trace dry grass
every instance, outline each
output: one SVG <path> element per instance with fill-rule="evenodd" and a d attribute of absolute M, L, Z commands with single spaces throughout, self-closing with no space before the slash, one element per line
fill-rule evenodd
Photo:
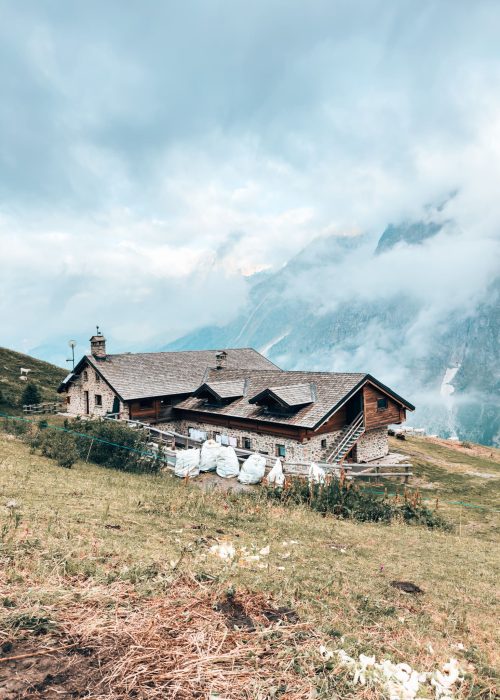
<path fill-rule="evenodd" d="M 35 634 L 34 628 L 16 624 L 20 620 L 53 621 L 44 639 L 85 639 L 102 661 L 91 697 L 127 697 L 128 690 L 112 696 L 110 688 L 136 683 L 137 697 L 157 697 L 164 673 L 171 684 L 193 675 L 199 662 L 200 696 L 163 691 L 163 697 L 206 697 L 212 687 L 232 698 L 256 698 L 271 683 L 272 675 L 287 675 L 292 699 L 316 687 L 320 697 L 334 697 L 332 684 L 315 671 L 320 661 L 314 654 L 321 640 L 328 640 L 332 649 L 341 644 L 350 654 L 371 653 L 429 670 L 453 656 L 473 665 L 466 697 L 493 697 L 493 667 L 498 660 L 495 616 L 498 552 L 492 544 L 496 513 L 471 510 L 452 534 L 399 524 L 387 526 L 334 520 L 301 508 L 288 509 L 267 503 L 257 495 L 205 492 L 168 476 L 152 477 L 119 473 L 79 463 L 69 472 L 30 452 L 25 445 L 0 433 L 0 505 L 13 498 L 20 506 L 14 509 L 1 508 L 0 531 L 2 537 L 0 583 L 4 607 L 0 608 L 1 642 L 22 645 Z M 244 602 L 256 624 L 257 632 L 228 630 L 223 614 L 212 609 L 213 602 L 223 600 L 229 590 Z M 297 611 L 301 623 L 269 628 L 257 608 L 263 605 L 288 606 Z M 238 550 L 235 559 L 226 562 L 209 552 L 212 544 L 230 540 Z M 406 595 L 389 585 L 393 579 L 411 580 L 425 590 L 422 596 Z M 270 553 L 250 562 L 244 552 L 253 554 L 270 544 Z M 177 663 L 185 648 L 189 652 L 185 667 Z M 450 506 L 448 512 L 460 523 L 458 510 Z M 170 640 L 168 629 L 181 632 Z M 274 657 L 264 654 L 268 644 Z M 437 469 L 427 460 L 425 469 Z M 216 659 L 205 664 L 207 654 Z"/>
<path fill-rule="evenodd" d="M 131 610 L 127 601 L 116 607 L 112 615 L 104 616 L 100 610 L 89 619 L 86 607 L 75 607 L 63 620 L 64 626 L 87 648 L 92 647 L 100 662 L 100 677 L 94 687 L 93 696 L 107 700 L 129 697 L 156 698 L 174 697 L 183 700 L 208 697 L 215 694 L 240 700 L 269 696 L 271 690 L 281 688 L 291 700 L 297 700 L 310 697 L 310 689 L 315 680 L 313 659 L 317 662 L 318 636 L 310 624 L 289 623 L 285 620 L 270 622 L 265 614 L 274 608 L 264 596 L 241 593 L 233 598 L 222 597 L 225 612 L 219 612 L 220 595 L 208 585 L 185 578 L 175 581 L 167 596 L 153 598 Z M 237 628 L 243 619 L 249 620 L 252 629 Z"/>

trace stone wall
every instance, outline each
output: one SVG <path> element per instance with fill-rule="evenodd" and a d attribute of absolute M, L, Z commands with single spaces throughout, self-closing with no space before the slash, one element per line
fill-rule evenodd
<path fill-rule="evenodd" d="M 272 457 L 277 455 L 277 445 L 285 445 L 285 461 L 294 462 L 306 462 L 323 460 L 337 437 L 340 431 L 331 432 L 312 437 L 302 442 L 288 438 L 264 434 L 254 431 L 218 427 L 213 425 L 200 422 L 181 420 L 155 424 L 158 429 L 171 430 L 187 436 L 190 427 L 206 432 L 208 437 L 214 439 L 216 434 L 236 438 L 237 442 L 237 447 L 244 448 L 244 438 L 249 438 L 251 442 L 250 450 L 269 454 Z M 322 442 L 326 440 L 326 448 Z"/>
<path fill-rule="evenodd" d="M 99 416 L 103 416 L 112 411 L 115 394 L 105 381 L 99 376 L 91 366 L 87 366 L 80 373 L 77 379 L 72 382 L 69 387 L 66 395 L 71 400 L 67 404 L 67 413 L 76 416 L 87 415 L 86 408 L 85 391 L 89 392 L 89 415 Z M 120 418 L 129 418 L 128 406 L 120 401 Z M 96 405 L 96 394 L 101 396 L 102 405 Z"/>
<path fill-rule="evenodd" d="M 379 459 L 387 455 L 389 450 L 388 444 L 387 427 L 383 427 L 367 431 L 360 438 L 356 445 L 356 451 L 355 458 L 357 462 L 368 462 L 372 460 Z"/>

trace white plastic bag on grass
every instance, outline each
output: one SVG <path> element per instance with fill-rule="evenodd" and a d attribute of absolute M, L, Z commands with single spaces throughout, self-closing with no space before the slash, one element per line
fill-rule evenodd
<path fill-rule="evenodd" d="M 267 477 L 267 484 L 277 487 L 283 487 L 285 480 L 281 461 L 278 457 L 275 464 L 268 474 Z"/>
<path fill-rule="evenodd" d="M 181 478 L 193 478 L 199 475 L 200 449 L 196 447 L 196 449 L 181 450 L 176 453 L 176 460 L 174 474 Z"/>
<path fill-rule="evenodd" d="M 266 458 L 259 454 L 252 454 L 242 464 L 238 479 L 241 483 L 248 484 L 256 484 L 260 482 L 265 475 Z"/>
<path fill-rule="evenodd" d="M 234 448 L 230 446 L 225 447 L 220 445 L 217 460 L 217 464 L 216 469 L 217 475 L 223 478 L 230 478 L 237 477 L 239 473 L 239 462 Z"/>
<path fill-rule="evenodd" d="M 201 447 L 200 466 L 200 471 L 203 472 L 212 471 L 216 469 L 217 465 L 217 460 L 220 449 L 220 445 L 214 440 L 206 440 Z"/>
<path fill-rule="evenodd" d="M 320 483 L 320 484 L 324 483 L 326 474 L 324 470 L 315 463 L 311 463 L 309 471 L 309 482 L 312 483 Z"/>

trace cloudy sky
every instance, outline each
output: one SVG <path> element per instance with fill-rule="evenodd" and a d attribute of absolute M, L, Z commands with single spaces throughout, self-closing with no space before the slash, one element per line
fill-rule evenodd
<path fill-rule="evenodd" d="M 278 269 L 313 238 L 330 235 L 380 234 L 388 222 L 421 217 L 426 206 L 457 190 L 450 213 L 457 221 L 466 246 L 450 252 L 449 265 L 460 265 L 462 280 L 464 255 L 470 255 L 469 277 L 476 282 L 490 275 L 500 227 L 500 3 L 496 0 L 307 0 L 230 0 L 156 1 L 0 0 L 0 344 L 64 363 L 66 339 L 77 337 L 81 351 L 97 322 L 118 349 L 154 349 L 199 325 L 228 322 L 245 303 L 249 274 Z M 433 278 L 440 277 L 431 260 L 423 260 L 413 285 L 425 284 L 426 264 Z"/>

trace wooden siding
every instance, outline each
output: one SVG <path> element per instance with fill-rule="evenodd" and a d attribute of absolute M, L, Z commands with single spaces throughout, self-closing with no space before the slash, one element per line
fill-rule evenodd
<path fill-rule="evenodd" d="M 151 399 L 153 405 L 149 407 L 141 407 L 139 399 L 128 402 L 130 418 L 140 420 L 145 419 L 151 421 L 171 420 L 173 417 L 173 410 L 176 402 L 185 398 L 185 395 L 175 395 Z"/>
<path fill-rule="evenodd" d="M 371 384 L 367 383 L 363 388 L 365 426 L 367 430 L 383 427 L 392 424 L 398 424 L 404 421 L 406 416 L 405 409 L 382 391 Z M 382 398 L 386 398 L 388 403 L 387 408 L 383 409 L 377 408 L 377 401 Z"/>
<path fill-rule="evenodd" d="M 344 405 L 329 418 L 328 421 L 315 431 L 311 430 L 306 430 L 306 434 L 308 437 L 312 435 L 317 435 L 337 431 L 342 430 L 346 424 L 347 420 L 346 410 L 346 406 Z"/>

